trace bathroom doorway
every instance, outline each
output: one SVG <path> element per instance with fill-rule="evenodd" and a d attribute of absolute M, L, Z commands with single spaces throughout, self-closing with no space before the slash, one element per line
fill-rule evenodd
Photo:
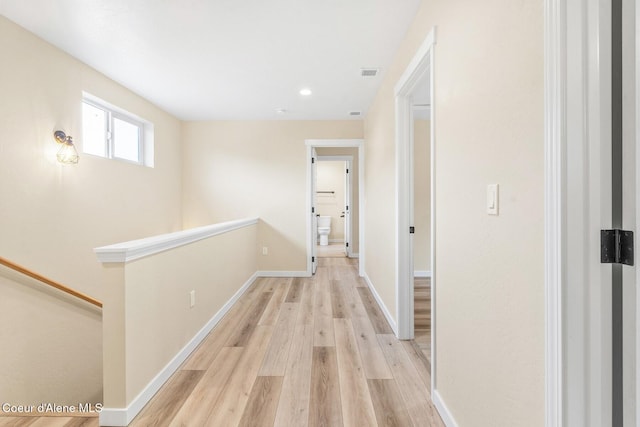
<path fill-rule="evenodd" d="M 318 236 L 316 243 L 316 254 L 320 258 L 348 257 L 351 239 L 351 209 L 350 173 L 352 172 L 353 156 L 326 156 L 318 154 L 316 168 L 315 202 Z"/>
<path fill-rule="evenodd" d="M 364 234 L 360 225 L 364 217 L 363 204 L 360 196 L 363 192 L 364 172 L 364 154 L 361 139 L 355 140 L 306 140 L 308 165 L 307 170 L 307 249 L 308 257 L 307 272 L 309 276 L 314 275 L 318 257 L 320 248 L 318 242 L 320 237 L 317 230 L 319 210 L 329 205 L 340 206 L 336 220 L 332 220 L 330 233 L 334 236 L 327 235 L 327 246 L 333 250 L 335 256 L 358 258 L 358 268 L 360 277 L 364 274 L 364 254 L 359 252 L 359 248 L 364 246 Z M 341 169 L 340 182 L 344 181 L 342 186 L 344 197 L 338 194 L 337 185 L 330 185 L 336 188 L 322 188 L 317 185 L 318 165 L 323 162 L 339 162 Z M 324 202 L 325 206 L 318 206 Z M 323 198 L 318 200 L 319 195 Z"/>

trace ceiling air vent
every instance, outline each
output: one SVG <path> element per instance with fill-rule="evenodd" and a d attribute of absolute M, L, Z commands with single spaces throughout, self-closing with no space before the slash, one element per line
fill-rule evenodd
<path fill-rule="evenodd" d="M 361 114 L 361 112 L 359 111 L 353 111 L 349 112 L 349 115 L 352 116 L 360 116 Z"/>
<path fill-rule="evenodd" d="M 377 68 L 362 68 L 361 71 L 361 77 L 376 77 L 379 71 L 379 69 Z"/>

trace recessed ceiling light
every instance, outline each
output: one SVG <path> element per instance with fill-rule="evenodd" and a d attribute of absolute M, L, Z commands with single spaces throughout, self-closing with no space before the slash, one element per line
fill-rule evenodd
<path fill-rule="evenodd" d="M 283 109 L 278 109 L 276 110 L 277 114 L 285 114 L 289 111 L 288 110 L 281 108 Z"/>
<path fill-rule="evenodd" d="M 299 91 L 300 95 L 305 96 L 309 96 L 313 93 L 312 92 L 309 88 L 304 88 Z"/>

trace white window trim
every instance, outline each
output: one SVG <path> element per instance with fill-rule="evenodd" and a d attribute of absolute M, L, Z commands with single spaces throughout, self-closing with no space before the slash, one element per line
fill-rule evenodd
<path fill-rule="evenodd" d="M 107 112 L 107 133 L 105 141 L 105 155 L 100 157 L 112 160 L 116 160 L 138 165 L 150 167 L 154 167 L 154 127 L 152 123 L 144 119 L 121 108 L 107 102 L 87 92 L 83 92 L 82 102 Z M 114 126 L 114 119 L 122 120 L 139 128 L 138 161 L 135 161 L 116 156 L 112 137 Z M 90 155 L 96 155 L 89 153 L 83 153 Z"/>

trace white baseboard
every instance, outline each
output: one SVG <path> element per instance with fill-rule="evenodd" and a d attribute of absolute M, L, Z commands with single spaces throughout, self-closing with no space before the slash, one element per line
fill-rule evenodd
<path fill-rule="evenodd" d="M 359 258 L 359 253 L 351 253 L 351 251 L 348 255 L 349 258 Z"/>
<path fill-rule="evenodd" d="M 257 277 L 310 277 L 309 273 L 306 271 L 257 271 Z"/>
<path fill-rule="evenodd" d="M 442 398 L 437 390 L 433 390 L 432 395 L 432 400 L 445 425 L 448 427 L 459 427 L 455 420 L 453 416 L 444 402 Z"/>
<path fill-rule="evenodd" d="M 363 277 L 368 286 L 382 311 L 396 336 L 398 335 L 397 324 L 390 314 L 386 306 L 377 292 L 370 279 L 366 273 Z"/>
<path fill-rule="evenodd" d="M 100 426 L 127 426 L 138 414 L 171 376 L 206 337 L 209 333 L 229 310 L 246 291 L 259 275 L 255 272 L 242 286 L 204 326 L 145 387 L 133 400 L 127 408 L 103 408 L 99 415 L 99 422 Z"/>
<path fill-rule="evenodd" d="M 423 278 L 431 277 L 431 271 L 423 270 L 415 270 L 414 273 L 414 277 Z"/>
<path fill-rule="evenodd" d="M 329 243 L 344 243 L 344 239 L 329 239 Z"/>

